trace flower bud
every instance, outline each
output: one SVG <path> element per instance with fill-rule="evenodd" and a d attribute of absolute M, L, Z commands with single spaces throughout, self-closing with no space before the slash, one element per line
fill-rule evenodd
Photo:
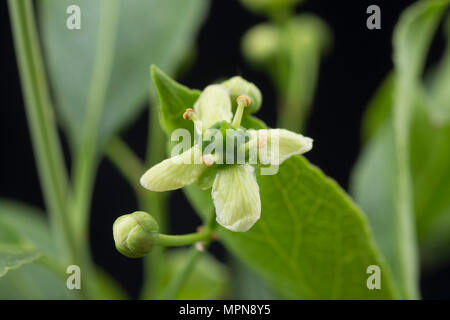
<path fill-rule="evenodd" d="M 116 219 L 113 225 L 113 234 L 116 247 L 119 252 L 128 257 L 133 258 L 139 258 L 144 256 L 152 250 L 158 238 L 159 234 L 158 229 L 159 231 L 158 223 L 149 213 L 138 211 L 131 214 L 124 215 Z"/>
<path fill-rule="evenodd" d="M 276 27 L 268 23 L 263 23 L 253 27 L 246 32 L 242 38 L 241 49 L 243 54 L 249 62 L 258 66 L 263 65 L 268 65 L 273 64 L 280 42 L 279 36 L 279 32 Z"/>
<path fill-rule="evenodd" d="M 259 89 L 252 83 L 247 81 L 239 76 L 235 76 L 222 83 L 228 89 L 233 106 L 233 111 L 236 111 L 237 105 L 237 98 L 240 96 L 249 96 L 251 104 L 246 108 L 246 112 L 253 113 L 257 112 L 260 108 L 262 103 L 262 95 Z"/>

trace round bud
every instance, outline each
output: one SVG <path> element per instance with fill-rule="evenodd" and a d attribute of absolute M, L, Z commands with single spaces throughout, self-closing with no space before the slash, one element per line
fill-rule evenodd
<path fill-rule="evenodd" d="M 159 231 L 158 223 L 149 213 L 138 211 L 133 213 L 121 216 L 113 223 L 113 236 L 117 250 L 124 255 L 131 258 L 140 258 L 151 252 L 158 238 L 159 234 L 158 229 Z"/>
<path fill-rule="evenodd" d="M 247 81 L 239 76 L 235 76 L 222 83 L 228 89 L 231 100 L 233 104 L 233 111 L 236 111 L 237 105 L 237 98 L 240 96 L 247 96 L 250 101 L 250 105 L 245 108 L 246 112 L 253 113 L 257 112 L 260 108 L 262 103 L 262 95 L 259 89 L 252 83 Z"/>
<path fill-rule="evenodd" d="M 276 55 L 280 42 L 279 30 L 273 25 L 267 23 L 263 23 L 253 27 L 246 32 L 242 38 L 241 49 L 243 54 L 249 62 L 258 66 L 265 66 L 272 65 Z"/>

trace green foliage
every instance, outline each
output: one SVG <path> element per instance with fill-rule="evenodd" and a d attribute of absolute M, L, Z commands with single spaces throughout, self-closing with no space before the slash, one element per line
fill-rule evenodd
<path fill-rule="evenodd" d="M 260 187 L 262 206 L 262 217 L 250 231 L 243 233 L 231 232 L 221 228 L 218 233 L 230 251 L 263 276 L 276 288 L 289 298 L 302 298 L 306 299 L 323 298 L 356 298 L 361 299 L 379 298 L 390 299 L 395 297 L 395 291 L 389 277 L 390 272 L 374 245 L 367 223 L 363 214 L 336 183 L 323 175 L 320 170 L 310 165 L 303 157 L 293 157 L 282 165 L 278 173 L 272 176 L 258 176 L 258 182 Z M 197 211 L 207 218 L 213 207 L 209 191 L 201 191 L 196 185 L 185 188 L 187 196 Z M 382 290 L 367 290 L 366 283 L 367 277 L 366 268 L 373 264 L 382 266 Z M 166 93 L 186 90 L 163 77 L 160 81 L 165 81 L 164 91 L 159 92 L 160 97 Z"/>
<path fill-rule="evenodd" d="M 216 299 L 223 299 L 229 297 L 229 280 L 230 275 L 228 269 L 209 254 L 204 254 L 200 259 L 182 287 L 178 292 L 174 298 L 180 300 L 193 300 Z M 174 277 L 180 272 L 190 255 L 189 250 L 181 249 L 176 249 L 167 253 L 167 266 L 163 271 L 161 278 L 161 291 L 170 281 Z"/>
<path fill-rule="evenodd" d="M 99 130 L 100 140 L 104 141 L 136 117 L 144 105 L 148 90 L 148 66 L 154 62 L 172 74 L 177 66 L 184 59 L 192 44 L 195 34 L 199 27 L 206 12 L 208 2 L 204 0 L 172 0 L 162 1 L 120 0 L 119 18 L 113 55 L 112 69 L 106 84 L 107 90 L 104 103 L 104 109 Z M 99 0 L 43 0 L 38 2 L 41 21 L 44 52 L 47 59 L 51 82 L 54 89 L 58 114 L 61 118 L 72 143 L 78 143 L 82 132 L 79 126 L 86 121 L 86 110 L 88 102 L 89 88 L 95 85 L 92 80 L 96 59 L 101 10 L 106 3 Z M 81 30 L 69 30 L 64 27 L 67 16 L 63 14 L 68 6 L 74 4 L 80 6 L 82 14 Z"/>
<path fill-rule="evenodd" d="M 0 248 L 8 247 L 15 250 L 9 253 L 14 253 L 16 261 L 15 267 L 21 266 L 20 269 L 10 271 L 0 279 L 0 299 L 66 299 L 76 297 L 76 293 L 67 290 L 64 277 L 39 262 L 47 256 L 53 257 L 57 251 L 51 238 L 51 233 L 43 213 L 33 208 L 12 201 L 0 200 Z M 5 257 L 0 252 L 1 260 Z M 10 246 L 12 242 L 14 246 Z"/>
<path fill-rule="evenodd" d="M 151 66 L 151 75 L 159 100 L 160 119 L 162 127 L 169 136 L 173 130 L 180 128 L 184 128 L 193 133 L 193 122 L 184 120 L 183 115 L 187 108 L 192 108 L 196 101 L 199 97 L 201 92 L 197 90 L 192 90 L 182 85 L 177 83 L 155 66 Z"/>
<path fill-rule="evenodd" d="M 394 40 L 396 50 L 395 59 L 395 78 L 388 79 L 373 100 L 364 120 L 363 132 L 368 141 L 355 168 L 352 178 L 351 189 L 357 201 L 367 213 L 378 244 L 392 267 L 395 279 L 400 286 L 413 281 L 403 279 L 406 272 L 402 266 L 406 264 L 408 268 L 414 268 L 415 262 L 411 261 L 407 262 L 399 260 L 406 247 L 397 238 L 405 228 L 411 228 L 410 232 L 414 234 L 417 230 L 424 258 L 439 256 L 444 245 L 449 241 L 448 233 L 449 223 L 450 201 L 447 195 L 450 189 L 448 181 L 450 156 L 448 146 L 450 142 L 449 127 L 435 120 L 436 109 L 432 102 L 440 101 L 441 110 L 449 110 L 450 100 L 445 100 L 443 92 L 444 82 L 450 72 L 447 64 L 448 50 L 436 75 L 428 91 L 420 84 L 420 77 L 425 62 L 426 52 L 438 23 L 449 1 L 423 1 L 409 8 L 400 19 Z M 414 195 L 409 198 L 412 226 L 398 220 L 398 208 L 402 200 L 397 194 L 399 171 L 409 170 L 410 178 L 405 187 Z M 396 137 L 400 128 L 406 135 L 407 146 L 399 151 Z M 406 153 L 402 156 L 408 163 L 399 168 L 396 157 L 396 152 Z M 414 240 L 403 239 L 408 241 L 407 245 L 414 245 Z M 431 250 L 432 247 L 441 251 Z"/>

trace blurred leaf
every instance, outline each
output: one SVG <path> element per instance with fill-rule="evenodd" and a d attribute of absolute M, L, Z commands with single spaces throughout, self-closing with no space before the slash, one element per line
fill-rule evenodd
<path fill-rule="evenodd" d="M 7 223 L 2 215 L 0 215 L 0 277 L 4 276 L 9 270 L 16 269 L 39 258 L 40 253 L 35 246 Z"/>
<path fill-rule="evenodd" d="M 37 209 L 18 202 L 4 199 L 0 199 L 0 219 L 9 225 L 10 228 L 12 229 L 24 239 L 35 246 L 43 253 L 47 255 L 54 256 L 56 255 L 56 247 L 52 238 L 50 228 L 46 220 L 45 215 L 43 212 Z"/>
<path fill-rule="evenodd" d="M 65 278 L 44 266 L 34 259 L 39 258 L 39 254 L 36 256 L 32 256 L 34 262 L 23 266 L 20 269 L 9 272 L 0 280 L 0 299 L 66 299 L 78 297 L 76 292 L 68 290 L 66 287 Z M 56 249 L 51 236 L 51 233 L 43 212 L 23 204 L 8 200 L 2 199 L 0 202 L 0 243 L 5 243 L 8 234 L 14 235 L 16 242 L 25 243 L 26 248 L 36 248 L 31 250 L 36 253 L 38 250 L 47 256 L 55 257 L 56 253 Z M 9 232 L 5 232 L 5 228 L 8 228 Z"/>
<path fill-rule="evenodd" d="M 2 243 L 0 246 L 0 277 L 2 277 L 10 270 L 16 269 L 20 267 L 25 264 L 30 263 L 38 258 L 40 254 L 36 249 L 22 244 L 14 245 L 6 245 Z M 4 232 L 3 226 L 0 226 L 0 231 Z"/>
<path fill-rule="evenodd" d="M 59 299 L 75 299 L 80 298 L 78 294 L 77 290 L 68 290 L 66 286 L 66 280 L 52 272 L 47 268 L 38 262 L 34 262 L 23 266 L 19 269 L 11 271 L 5 276 L 0 279 L 0 299 L 4 300 L 33 299 Z"/>
<path fill-rule="evenodd" d="M 189 276 L 186 282 L 175 297 L 175 299 L 182 300 L 205 300 L 222 299 L 226 298 L 229 291 L 230 280 L 229 273 L 226 267 L 206 252 L 202 256 L 196 265 L 193 271 Z M 161 285 L 163 286 L 167 285 L 172 277 L 181 271 L 186 262 L 186 260 L 190 255 L 190 251 L 183 249 L 176 249 L 168 252 L 167 257 L 167 264 L 163 271 Z"/>
<path fill-rule="evenodd" d="M 410 200 L 414 202 L 417 230 L 422 243 L 430 222 L 424 221 L 436 215 L 435 205 L 440 206 L 442 212 L 449 201 L 445 189 L 448 185 L 450 154 L 448 150 L 449 140 L 448 128 L 440 127 L 430 120 L 431 106 L 425 105 L 420 84 L 420 77 L 425 61 L 426 52 L 440 17 L 449 1 L 425 1 L 414 5 L 405 12 L 397 26 L 395 39 L 396 49 L 396 72 L 395 85 L 383 85 L 382 94 L 385 98 L 376 97 L 366 115 L 363 131 L 371 138 L 363 151 L 354 170 L 351 181 L 351 189 L 357 201 L 368 215 L 378 244 L 390 263 L 397 283 L 406 273 L 401 267 L 401 263 L 411 266 L 412 262 L 400 261 L 400 250 L 406 250 L 398 242 L 399 228 L 403 229 L 408 228 L 407 224 L 397 220 L 395 203 L 396 185 L 399 171 L 410 168 L 411 179 L 414 197 Z M 393 102 L 401 105 L 402 110 L 397 113 L 395 128 L 402 125 L 411 142 L 405 158 L 409 162 L 407 167 L 403 166 L 399 169 L 397 164 L 393 117 Z M 444 103 L 450 107 L 450 100 Z M 392 101 L 389 96 L 397 97 Z"/>
<path fill-rule="evenodd" d="M 273 287 L 291 299 L 391 299 L 396 297 L 389 270 L 374 244 L 364 215 L 338 185 L 301 157 L 294 156 L 282 164 L 278 173 L 272 176 L 259 176 L 258 181 L 260 188 L 262 208 L 261 218 L 250 231 L 243 233 L 236 233 L 220 228 L 218 231 L 221 239 L 230 251 L 270 282 Z M 190 186 L 184 189 L 195 209 L 205 217 L 212 208 L 210 191 L 203 191 L 194 186 Z M 382 290 L 368 290 L 366 286 L 367 277 L 366 268 L 370 265 L 377 265 L 381 266 Z"/>
<path fill-rule="evenodd" d="M 233 288 L 233 299 L 242 300 L 273 300 L 279 298 L 261 277 L 242 263 L 233 257 L 231 260 L 231 268 L 233 276 L 232 278 Z"/>
<path fill-rule="evenodd" d="M 143 107 L 148 91 L 148 67 L 154 62 L 172 74 L 178 65 L 186 57 L 186 51 L 190 49 L 207 9 L 208 2 L 204 0 L 168 0 L 164 1 L 152 0 L 121 0 L 119 23 L 112 72 L 108 87 L 100 132 L 100 138 L 103 142 L 118 130 L 135 118 Z M 78 143 L 81 134 L 80 129 L 85 120 L 87 99 L 98 40 L 99 15 L 101 9 L 100 0 L 42 0 L 38 2 L 44 51 L 56 100 L 56 106 L 72 143 Z M 67 18 L 66 9 L 70 5 L 78 5 L 81 10 L 81 30 L 70 30 L 65 27 Z"/>

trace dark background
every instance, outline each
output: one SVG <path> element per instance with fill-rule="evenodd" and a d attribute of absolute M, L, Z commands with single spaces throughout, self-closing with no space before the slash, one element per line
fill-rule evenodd
<path fill-rule="evenodd" d="M 346 189 L 350 172 L 358 156 L 360 147 L 360 123 L 363 112 L 374 91 L 392 67 L 391 54 L 391 39 L 393 27 L 401 11 L 414 1 L 399 0 L 393 1 L 340 1 L 310 0 L 298 8 L 297 12 L 312 12 L 323 18 L 334 32 L 334 46 L 322 63 L 316 97 L 305 134 L 315 139 L 315 147 L 306 157 Z M 197 42 L 197 57 L 192 66 L 179 80 L 190 87 L 202 88 L 219 78 L 240 74 L 258 85 L 264 95 L 263 107 L 258 115 L 270 125 L 274 125 L 276 120 L 276 99 L 272 84 L 266 74 L 249 67 L 240 54 L 240 39 L 244 32 L 254 24 L 264 21 L 263 17 L 256 16 L 243 9 L 236 0 L 213 0 L 209 15 L 199 34 Z M 6 2 L 1 0 L 2 56 L 2 105 L 0 113 L 0 197 L 14 199 L 44 208 L 24 111 L 22 96 L 13 47 Z M 93 200 L 91 231 L 91 242 L 95 262 L 111 273 L 136 298 L 142 279 L 142 261 L 127 259 L 116 252 L 113 243 L 111 226 L 116 217 L 133 211 L 138 208 L 132 191 L 108 161 L 104 160 L 100 165 Z M 437 270 L 423 270 L 421 284 L 423 299 L 450 298 L 450 264 Z M 170 201 L 173 233 L 191 232 L 201 223 L 180 191 L 173 193 Z M 148 114 L 144 113 L 132 127 L 124 131 L 123 136 L 142 157 L 146 145 Z M 366 25 L 366 9 L 371 3 L 381 6 L 382 30 L 367 30 Z M 432 63 L 439 55 L 442 45 L 437 35 L 428 63 Z M 225 256 L 224 249 L 216 244 L 212 251 L 222 260 Z"/>

